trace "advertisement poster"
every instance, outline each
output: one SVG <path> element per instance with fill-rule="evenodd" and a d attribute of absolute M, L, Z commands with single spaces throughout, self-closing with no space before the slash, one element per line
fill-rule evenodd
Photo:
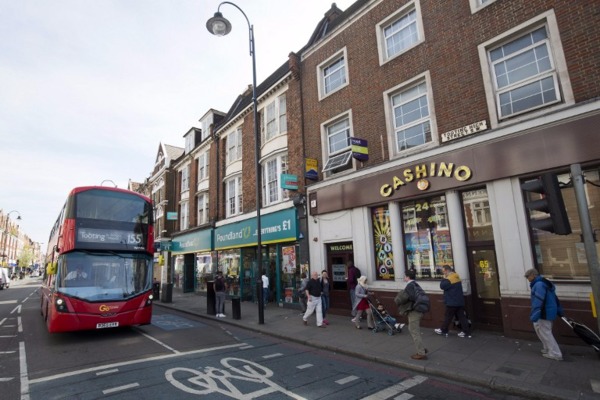
<path fill-rule="evenodd" d="M 296 271 L 296 257 L 295 246 L 289 246 L 287 247 L 282 247 L 283 269 L 283 273 L 288 274 L 294 274 Z"/>
<path fill-rule="evenodd" d="M 376 276 L 378 280 L 394 280 L 395 275 L 394 271 L 393 252 L 391 240 L 391 225 L 390 221 L 389 210 L 387 206 L 372 208 L 372 225 L 374 241 L 375 253 Z"/>

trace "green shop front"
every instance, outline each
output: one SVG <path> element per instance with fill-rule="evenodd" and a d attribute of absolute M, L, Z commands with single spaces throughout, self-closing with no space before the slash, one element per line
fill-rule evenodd
<path fill-rule="evenodd" d="M 300 282 L 301 266 L 299 262 L 297 211 L 293 208 L 261 215 L 261 238 L 262 264 L 259 269 L 257 262 L 257 229 L 256 218 L 225 225 L 215 228 L 214 233 L 214 246 L 218 262 L 218 268 L 222 271 L 228 282 L 230 295 L 240 296 L 242 301 L 257 302 L 257 284 L 261 285 L 261 278 L 263 271 L 268 275 L 270 289 L 269 304 L 290 305 L 298 302 L 295 289 L 299 287 Z M 309 259 L 306 254 L 304 258 Z"/>
<path fill-rule="evenodd" d="M 177 236 L 172 239 L 170 248 L 172 256 L 173 267 L 173 281 L 174 287 L 185 292 L 206 292 L 206 282 L 212 280 L 216 271 L 216 266 L 212 264 L 214 259 L 212 250 L 213 246 L 212 238 L 213 240 L 212 229 L 206 229 Z"/>

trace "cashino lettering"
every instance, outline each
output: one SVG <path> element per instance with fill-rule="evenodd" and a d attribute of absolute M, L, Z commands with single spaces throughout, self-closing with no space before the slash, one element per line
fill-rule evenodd
<path fill-rule="evenodd" d="M 381 186 L 380 191 L 381 196 L 385 197 L 389 197 L 397 190 L 408 183 L 418 180 L 434 177 L 453 178 L 461 182 L 466 181 L 471 178 L 472 172 L 470 168 L 464 165 L 456 166 L 452 163 L 440 162 L 442 163 L 434 163 L 418 165 L 412 168 L 408 168 L 403 170 L 400 176 L 394 176 L 391 183 L 387 183 Z"/>

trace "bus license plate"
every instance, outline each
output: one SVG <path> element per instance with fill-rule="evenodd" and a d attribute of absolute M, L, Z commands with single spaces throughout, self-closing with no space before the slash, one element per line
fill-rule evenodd
<path fill-rule="evenodd" d="M 119 322 L 110 322 L 106 323 L 98 323 L 96 326 L 97 329 L 108 328 L 117 327 L 119 326 Z"/>

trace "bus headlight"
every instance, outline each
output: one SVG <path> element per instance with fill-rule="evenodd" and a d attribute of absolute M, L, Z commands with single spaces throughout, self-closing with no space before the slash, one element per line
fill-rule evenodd
<path fill-rule="evenodd" d="M 67 309 L 65 301 L 61 298 L 57 298 L 55 301 L 55 306 L 57 311 L 62 312 L 67 312 Z"/>

